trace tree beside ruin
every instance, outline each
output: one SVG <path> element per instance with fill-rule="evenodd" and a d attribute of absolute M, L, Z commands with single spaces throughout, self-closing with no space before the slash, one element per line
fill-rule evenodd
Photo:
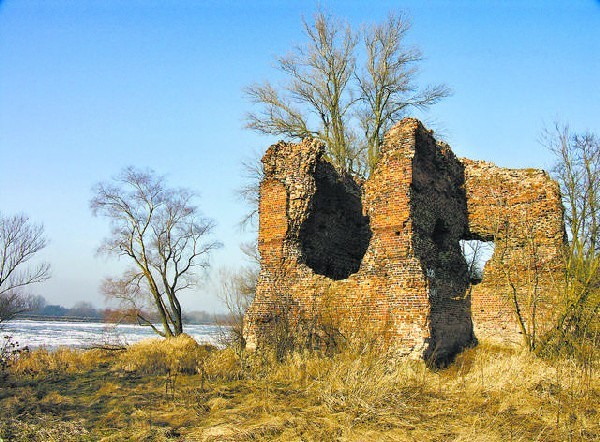
<path fill-rule="evenodd" d="M 445 85 L 417 86 L 418 63 L 423 59 L 420 50 L 407 44 L 405 38 L 410 28 L 410 22 L 405 14 L 390 14 L 386 21 L 356 30 L 341 20 L 321 12 L 316 12 L 313 24 L 303 20 L 306 41 L 276 60 L 276 68 L 283 74 L 284 80 L 280 86 L 268 81 L 251 85 L 246 90 L 247 97 L 260 109 L 247 114 L 247 127 L 258 132 L 299 140 L 310 137 L 321 140 L 326 146 L 326 156 L 339 171 L 365 176 L 373 170 L 377 162 L 385 133 L 410 110 L 427 108 L 450 94 L 449 90 Z"/>
<path fill-rule="evenodd" d="M 99 251 L 107 255 L 124 258 L 130 265 L 119 278 L 105 278 L 102 289 L 106 296 L 119 301 L 122 308 L 135 311 L 139 323 L 150 327 L 158 334 L 164 337 L 178 336 L 183 333 L 182 310 L 180 295 L 196 286 L 200 276 L 199 271 L 208 267 L 211 252 L 220 246 L 219 242 L 212 238 L 213 221 L 202 216 L 194 202 L 196 195 L 188 189 L 168 187 L 164 178 L 151 171 L 128 167 L 111 181 L 98 183 L 94 188 L 90 204 L 93 214 L 109 218 L 112 233 L 103 241 Z M 151 320 L 146 311 L 158 317 L 158 325 Z"/>
<path fill-rule="evenodd" d="M 0 214 L 0 324 L 13 318 L 17 315 L 30 309 L 36 305 L 38 298 L 27 291 L 30 286 L 47 280 L 50 276 L 50 264 L 43 262 L 35 264 L 31 262 L 40 251 L 46 247 L 48 243 L 44 231 L 43 225 L 31 222 L 28 216 L 21 214 L 10 216 Z"/>

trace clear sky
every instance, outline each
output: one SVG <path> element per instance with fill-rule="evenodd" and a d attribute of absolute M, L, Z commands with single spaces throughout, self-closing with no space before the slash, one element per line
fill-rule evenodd
<path fill-rule="evenodd" d="M 558 118 L 578 130 L 590 130 L 600 134 L 600 2 L 590 0 L 516 1 L 355 1 L 77 0 L 0 0 L 0 210 L 5 214 L 24 212 L 37 222 L 43 222 L 50 242 L 42 257 L 53 265 L 53 279 L 34 288 L 50 302 L 70 306 L 81 299 L 102 307 L 104 301 L 98 287 L 103 277 L 117 272 L 123 264 L 95 256 L 95 251 L 108 229 L 107 220 L 90 216 L 89 201 L 93 184 L 117 174 L 123 166 L 149 167 L 167 176 L 170 184 L 192 188 L 200 193 L 203 212 L 217 221 L 216 237 L 225 244 L 214 256 L 214 266 L 236 266 L 241 259 L 237 244 L 250 237 L 236 226 L 246 209 L 234 196 L 242 180 L 240 161 L 277 140 L 243 130 L 243 116 L 250 108 L 241 90 L 253 82 L 276 78 L 273 59 L 303 40 L 301 17 L 310 18 L 318 5 L 355 25 L 382 20 L 392 10 L 406 10 L 414 23 L 407 41 L 421 48 L 425 56 L 419 79 L 423 83 L 446 83 L 455 94 L 420 117 L 442 133 L 457 155 L 492 161 L 504 167 L 549 167 L 553 159 L 537 141 L 541 129 Z M 222 310 L 209 280 L 204 286 L 182 298 L 188 309 Z"/>

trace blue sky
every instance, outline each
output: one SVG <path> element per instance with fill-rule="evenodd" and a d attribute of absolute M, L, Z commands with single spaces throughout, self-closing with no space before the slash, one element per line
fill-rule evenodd
<path fill-rule="evenodd" d="M 126 165 L 149 167 L 168 177 L 169 183 L 198 190 L 204 214 L 217 220 L 216 235 L 225 245 L 214 257 L 215 267 L 240 263 L 239 243 L 252 235 L 240 231 L 237 224 L 246 209 L 234 196 L 242 180 L 241 161 L 277 140 L 243 130 L 243 115 L 251 108 L 241 90 L 255 81 L 277 78 L 273 59 L 303 40 L 301 17 L 310 18 L 318 5 L 355 25 L 383 20 L 389 11 L 406 10 L 413 23 L 407 42 L 420 47 L 426 58 L 421 65 L 420 83 L 446 83 L 455 94 L 419 117 L 443 134 L 457 155 L 492 161 L 504 167 L 550 167 L 553 159 L 537 141 L 542 128 L 557 119 L 570 123 L 573 129 L 600 132 L 600 1 L 319 1 L 202 1 L 100 0 L 60 1 L 6 0 L 0 2 L 0 211 L 6 214 L 24 212 L 45 225 L 50 244 L 41 256 L 53 265 L 53 278 L 34 290 L 51 302 L 68 306 L 83 299 L 101 307 L 104 301 L 98 289 L 102 277 L 118 272 L 123 264 L 95 256 L 95 250 L 108 230 L 107 220 L 91 217 L 88 205 L 93 184 L 111 177 Z M 191 309 L 221 310 L 209 280 L 195 292 L 184 296 L 183 303 Z"/>

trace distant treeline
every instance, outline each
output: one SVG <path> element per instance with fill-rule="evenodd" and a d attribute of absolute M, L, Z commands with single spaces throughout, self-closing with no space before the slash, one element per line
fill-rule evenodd
<path fill-rule="evenodd" d="M 137 311 L 132 309 L 128 310 L 105 308 L 95 308 L 90 302 L 78 302 L 71 308 L 67 308 L 63 306 L 47 304 L 45 300 L 42 296 L 38 296 L 31 309 L 18 315 L 17 319 L 50 320 L 89 321 L 124 323 L 137 323 Z M 187 324 L 212 324 L 218 322 L 223 322 L 226 318 L 227 314 L 214 314 L 203 311 L 190 311 L 182 315 L 183 322 Z M 153 315 L 148 312 L 142 312 L 144 317 L 154 320 Z"/>

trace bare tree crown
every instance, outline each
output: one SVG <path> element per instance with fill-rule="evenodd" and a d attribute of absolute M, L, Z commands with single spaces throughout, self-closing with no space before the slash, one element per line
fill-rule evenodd
<path fill-rule="evenodd" d="M 573 133 L 566 124 L 556 123 L 552 129 L 546 129 L 542 134 L 542 143 L 554 154 L 556 161 L 552 174 L 559 183 L 565 212 L 565 223 L 568 240 L 564 255 L 565 271 L 563 285 L 562 305 L 558 305 L 560 313 L 554 332 L 544 337 L 544 342 L 553 344 L 547 348 L 578 354 L 589 343 L 597 347 L 600 334 L 600 153 L 600 139 L 595 133 Z"/>
<path fill-rule="evenodd" d="M 50 276 L 50 264 L 42 262 L 35 265 L 30 265 L 30 260 L 47 245 L 47 240 L 44 234 L 44 229 L 42 225 L 32 223 L 26 215 L 3 216 L 0 212 L 0 323 L 12 319 L 15 315 L 29 309 L 33 297 L 25 292 L 26 287 L 47 280 Z"/>
<path fill-rule="evenodd" d="M 165 179 L 148 170 L 144 171 L 128 166 L 113 181 L 96 184 L 90 205 L 93 214 L 109 218 L 111 223 L 111 233 L 104 241 L 99 251 L 111 255 L 124 256 L 132 265 L 120 278 L 104 280 L 103 290 L 108 297 L 119 299 L 127 309 L 137 309 L 139 322 L 149 326 L 162 336 L 175 336 L 183 333 L 182 314 L 179 293 L 197 284 L 197 269 L 208 267 L 210 252 L 221 245 L 210 237 L 214 224 L 212 220 L 201 216 L 198 208 L 193 203 L 196 194 L 185 188 L 172 189 L 166 186 Z M 162 328 L 157 327 L 142 311 L 150 307 L 157 316 Z"/>
<path fill-rule="evenodd" d="M 318 11 L 314 18 L 314 23 L 303 22 L 307 43 L 294 48 L 288 55 L 277 59 L 276 68 L 285 74 L 286 82 L 279 88 L 268 82 L 254 84 L 245 90 L 251 102 L 259 106 L 260 111 L 247 114 L 247 127 L 262 133 L 298 139 L 309 137 L 320 139 L 326 144 L 328 157 L 339 170 L 365 176 L 376 166 L 384 133 L 411 108 L 426 108 L 450 94 L 449 89 L 443 85 L 428 86 L 422 89 L 416 87 L 417 64 L 422 58 L 419 50 L 406 46 L 404 38 L 410 27 L 407 16 L 391 14 L 383 23 L 365 27 L 360 31 L 355 31 L 347 23 Z"/>

